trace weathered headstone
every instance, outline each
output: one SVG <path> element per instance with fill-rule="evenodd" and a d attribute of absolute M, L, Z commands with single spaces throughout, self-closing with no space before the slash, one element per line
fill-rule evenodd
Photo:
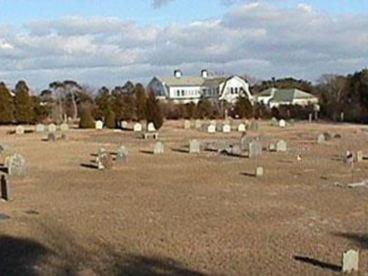
<path fill-rule="evenodd" d="M 69 125 L 66 123 L 62 123 L 60 126 L 60 130 L 63 132 L 67 132 L 69 129 Z"/>
<path fill-rule="evenodd" d="M 364 156 L 363 151 L 358 151 L 356 154 L 356 158 L 357 162 L 362 162 L 364 158 Z"/>
<path fill-rule="evenodd" d="M 188 120 L 184 120 L 184 129 L 190 129 L 191 125 L 191 122 Z"/>
<path fill-rule="evenodd" d="M 258 157 L 262 155 L 262 145 L 259 141 L 253 140 L 255 141 L 250 142 L 248 146 L 249 156 L 250 159 L 253 159 Z"/>
<path fill-rule="evenodd" d="M 156 129 L 153 123 L 151 122 L 149 123 L 148 123 L 147 127 L 147 131 L 150 132 L 155 132 L 156 130 Z"/>
<path fill-rule="evenodd" d="M 313 115 L 311 112 L 309 115 L 309 123 L 312 123 L 313 119 Z"/>
<path fill-rule="evenodd" d="M 121 121 L 121 128 L 123 129 L 127 129 L 128 127 L 128 122 L 126 121 Z"/>
<path fill-rule="evenodd" d="M 99 120 L 95 122 L 95 129 L 98 130 L 102 130 L 103 128 L 103 122 L 100 120 Z"/>
<path fill-rule="evenodd" d="M 359 268 L 359 252 L 354 250 L 349 250 L 343 254 L 342 267 L 342 271 L 343 273 L 347 273 L 358 272 Z"/>
<path fill-rule="evenodd" d="M 153 154 L 163 154 L 164 152 L 164 146 L 162 142 L 157 142 L 154 147 Z"/>
<path fill-rule="evenodd" d="M 251 142 L 255 139 L 254 138 L 247 136 L 242 136 L 240 140 L 240 147 L 242 151 L 249 150 L 249 146 L 250 142 Z"/>
<path fill-rule="evenodd" d="M 113 165 L 113 161 L 110 153 L 108 152 L 104 149 L 100 149 L 98 155 L 96 162 L 97 162 L 98 168 L 100 170 L 108 169 L 112 169 Z"/>
<path fill-rule="evenodd" d="M 200 153 L 200 142 L 198 140 L 194 139 L 192 140 L 190 140 L 189 147 L 189 153 Z"/>
<path fill-rule="evenodd" d="M 276 126 L 274 127 L 278 126 L 278 122 L 277 118 L 273 117 L 271 120 L 271 126 Z"/>
<path fill-rule="evenodd" d="M 216 125 L 210 124 L 207 128 L 207 132 L 210 133 L 216 133 Z"/>
<path fill-rule="evenodd" d="M 238 128 L 238 132 L 246 132 L 246 125 L 242 123 L 240 124 L 239 124 Z"/>
<path fill-rule="evenodd" d="M 19 125 L 16 127 L 15 133 L 18 135 L 23 135 L 25 132 L 25 130 L 23 126 Z"/>
<path fill-rule="evenodd" d="M 5 175 L 1 175 L 0 181 L 1 183 L 1 198 L 7 201 L 11 200 L 11 194 L 10 189 L 9 180 Z"/>
<path fill-rule="evenodd" d="M 250 125 L 249 128 L 249 130 L 254 131 L 258 131 L 259 129 L 259 125 L 257 121 L 253 120 Z"/>
<path fill-rule="evenodd" d="M 38 133 L 42 133 L 45 132 L 45 125 L 43 124 L 37 124 L 35 127 L 35 131 Z"/>
<path fill-rule="evenodd" d="M 325 135 L 323 134 L 319 134 L 317 137 L 317 142 L 318 144 L 322 144 L 322 143 L 326 142 Z"/>
<path fill-rule="evenodd" d="M 279 127 L 281 128 L 285 128 L 286 126 L 286 121 L 282 119 L 279 121 Z"/>
<path fill-rule="evenodd" d="M 286 152 L 287 150 L 287 143 L 283 140 L 279 140 L 276 144 L 276 151 L 279 152 Z"/>
<path fill-rule="evenodd" d="M 128 151 L 126 147 L 124 146 L 122 146 L 117 150 L 116 161 L 120 163 L 125 162 L 127 161 L 128 155 Z"/>
<path fill-rule="evenodd" d="M 48 132 L 50 132 L 55 133 L 57 130 L 57 128 L 55 124 L 52 123 L 48 125 Z"/>
<path fill-rule="evenodd" d="M 135 123 L 133 127 L 133 131 L 136 132 L 142 132 L 142 125 L 139 123 Z"/>
<path fill-rule="evenodd" d="M 233 156 L 239 156 L 237 157 L 241 156 L 242 151 L 241 150 L 241 149 L 239 145 L 231 145 L 227 147 L 225 151 L 228 155 Z"/>
<path fill-rule="evenodd" d="M 255 176 L 258 177 L 262 177 L 264 175 L 264 171 L 263 167 L 257 167 L 256 170 Z"/>
<path fill-rule="evenodd" d="M 231 126 L 228 124 L 224 124 L 222 127 L 223 134 L 224 133 L 230 133 L 231 131 Z"/>
<path fill-rule="evenodd" d="M 55 142 L 56 140 L 56 134 L 54 132 L 50 132 L 49 131 L 47 140 L 51 142 Z"/>
<path fill-rule="evenodd" d="M 8 170 L 8 174 L 11 176 L 25 176 L 27 168 L 27 166 L 25 158 L 21 155 L 16 153 L 12 155 L 7 158 L 5 164 Z"/>
<path fill-rule="evenodd" d="M 197 129 L 201 129 L 202 125 L 202 124 L 201 120 L 197 119 L 195 122 L 195 128 Z"/>

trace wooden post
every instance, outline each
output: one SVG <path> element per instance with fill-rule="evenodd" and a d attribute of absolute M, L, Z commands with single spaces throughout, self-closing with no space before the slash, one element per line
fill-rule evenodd
<path fill-rule="evenodd" d="M 9 181 L 5 175 L 1 175 L 1 181 L 0 179 L 1 185 L 1 198 L 7 201 L 11 200 L 11 196 L 10 192 Z"/>

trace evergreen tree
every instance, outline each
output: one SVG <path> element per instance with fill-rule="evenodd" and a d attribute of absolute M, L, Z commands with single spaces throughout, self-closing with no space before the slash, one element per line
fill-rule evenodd
<path fill-rule="evenodd" d="M 109 109 L 109 113 L 108 111 L 106 118 L 105 116 L 105 124 L 107 128 L 114 129 L 116 126 L 115 114 L 114 111 L 110 110 Z"/>
<path fill-rule="evenodd" d="M 16 84 L 15 91 L 15 118 L 18 123 L 30 123 L 33 121 L 34 117 L 33 103 L 30 95 L 28 86 L 27 86 L 26 82 L 22 81 L 20 81 Z"/>
<path fill-rule="evenodd" d="M 145 89 L 142 84 L 137 83 L 135 87 L 136 108 L 136 110 L 137 119 L 140 120 L 141 120 L 145 118 L 146 110 L 146 105 L 147 97 Z"/>
<path fill-rule="evenodd" d="M 8 124 L 13 122 L 14 120 L 14 109 L 13 100 L 9 90 L 3 82 L 1 82 L 0 85 L 0 124 Z"/>
<path fill-rule="evenodd" d="M 212 117 L 213 113 L 213 107 L 211 103 L 208 99 L 204 98 L 203 98 L 198 102 L 196 110 L 196 117 L 199 118 L 208 118 Z"/>
<path fill-rule="evenodd" d="M 253 107 L 250 101 L 246 97 L 242 96 L 240 97 L 239 97 L 235 105 L 235 111 L 237 115 L 241 118 L 249 118 L 253 117 Z"/>
<path fill-rule="evenodd" d="M 163 124 L 163 115 L 159 101 L 156 98 L 153 92 L 150 92 L 148 98 L 146 102 L 146 119 L 147 123 L 152 122 L 157 130 L 161 128 Z"/>
<path fill-rule="evenodd" d="M 106 119 L 109 114 L 110 110 L 111 112 L 113 108 L 112 100 L 113 100 L 108 89 L 106 87 L 102 87 L 99 91 L 97 96 L 96 99 L 96 103 L 98 107 L 98 113 L 97 115 L 98 119 Z"/>
<path fill-rule="evenodd" d="M 79 127 L 84 129 L 93 128 L 95 127 L 95 123 L 93 118 L 89 109 L 86 108 L 81 111 L 81 116 L 79 124 Z"/>

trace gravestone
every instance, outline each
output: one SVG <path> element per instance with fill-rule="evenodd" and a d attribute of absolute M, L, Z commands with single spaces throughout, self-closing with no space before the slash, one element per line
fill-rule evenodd
<path fill-rule="evenodd" d="M 195 128 L 197 129 L 201 129 L 202 125 L 202 124 L 201 120 L 196 119 L 198 120 L 195 121 Z"/>
<path fill-rule="evenodd" d="M 60 130 L 63 132 L 67 132 L 69 129 L 69 125 L 66 123 L 62 123 L 60 126 Z"/>
<path fill-rule="evenodd" d="M 216 133 L 216 126 L 212 124 L 210 124 L 207 128 L 207 132 L 212 134 L 215 133 Z"/>
<path fill-rule="evenodd" d="M 240 143 L 240 147 L 242 151 L 249 150 L 249 145 L 254 139 L 251 137 L 247 136 L 243 136 L 242 138 L 241 136 Z"/>
<path fill-rule="evenodd" d="M 224 133 L 230 133 L 231 131 L 231 126 L 228 124 L 224 124 L 222 127 L 223 134 Z"/>
<path fill-rule="evenodd" d="M 279 127 L 281 128 L 285 128 L 286 126 L 286 121 L 282 119 L 279 121 Z"/>
<path fill-rule="evenodd" d="M 113 161 L 110 153 L 108 152 L 104 149 L 100 149 L 98 155 L 96 162 L 97 162 L 98 168 L 100 170 L 108 169 L 112 169 L 113 167 Z"/>
<path fill-rule="evenodd" d="M 147 127 L 147 131 L 150 132 L 155 132 L 156 130 L 156 129 L 153 123 L 151 122 L 149 123 L 148 123 Z"/>
<path fill-rule="evenodd" d="M 10 187 L 8 178 L 4 175 L 1 175 L 1 180 L 0 178 L 1 186 L 1 198 L 7 201 L 11 200 L 11 198 Z"/>
<path fill-rule="evenodd" d="M 259 125 L 257 121 L 253 120 L 250 125 L 249 128 L 249 130 L 254 131 L 258 131 L 259 129 Z"/>
<path fill-rule="evenodd" d="M 326 140 L 324 134 L 319 134 L 317 137 L 317 142 L 318 144 L 322 144 L 322 143 L 326 142 Z"/>
<path fill-rule="evenodd" d="M 276 151 L 279 152 L 286 152 L 287 150 L 287 143 L 283 140 L 279 140 L 276 144 Z"/>
<path fill-rule="evenodd" d="M 278 126 L 278 122 L 277 118 L 273 117 L 271 120 L 271 126 L 276 126 L 274 127 Z"/>
<path fill-rule="evenodd" d="M 240 124 L 239 124 L 238 128 L 238 132 L 246 132 L 246 125 L 242 123 Z"/>
<path fill-rule="evenodd" d="M 55 142 L 56 140 L 56 134 L 54 132 L 50 132 L 49 131 L 47 140 L 51 142 Z"/>
<path fill-rule="evenodd" d="M 359 268 L 359 252 L 354 250 L 349 250 L 343 254 L 343 259 L 342 263 L 343 263 L 342 267 L 342 271 L 343 273 L 347 273 L 358 272 Z"/>
<path fill-rule="evenodd" d="M 228 146 L 225 150 L 226 153 L 231 156 L 239 156 L 237 157 L 241 156 L 241 151 L 242 153 L 241 149 L 239 145 L 232 145 Z"/>
<path fill-rule="evenodd" d="M 275 143 L 271 143 L 270 145 L 269 143 L 269 151 L 272 152 L 276 152 L 277 150 L 276 144 Z"/>
<path fill-rule="evenodd" d="M 250 142 L 248 146 L 249 155 L 248 155 L 250 159 L 253 159 L 258 157 L 262 155 L 262 145 L 259 141 L 255 141 Z"/>
<path fill-rule="evenodd" d="M 35 127 L 35 131 L 38 133 L 42 133 L 45 132 L 45 125 L 43 124 L 37 124 Z"/>
<path fill-rule="evenodd" d="M 330 133 L 326 132 L 322 134 L 324 135 L 326 141 L 330 141 L 332 139 L 332 135 Z"/>
<path fill-rule="evenodd" d="M 25 132 L 25 130 L 23 126 L 20 125 L 16 127 L 15 133 L 18 135 L 23 135 Z"/>
<path fill-rule="evenodd" d="M 133 130 L 135 132 L 142 132 L 142 125 L 140 123 L 136 123 L 135 125 L 134 123 Z"/>
<path fill-rule="evenodd" d="M 153 154 L 163 154 L 164 152 L 164 146 L 162 142 L 157 142 L 154 147 Z"/>
<path fill-rule="evenodd" d="M 121 128 L 123 129 L 127 129 L 128 127 L 128 122 L 126 121 L 122 121 L 121 124 Z"/>
<path fill-rule="evenodd" d="M 313 114 L 311 112 L 309 115 L 309 123 L 312 123 L 313 118 Z"/>
<path fill-rule="evenodd" d="M 57 130 L 56 125 L 52 123 L 48 125 L 48 132 L 55 133 Z"/>
<path fill-rule="evenodd" d="M 221 123 L 217 123 L 216 126 L 216 132 L 222 132 L 222 124 Z"/>
<path fill-rule="evenodd" d="M 188 120 L 184 120 L 184 129 L 190 129 L 191 125 L 191 122 Z"/>
<path fill-rule="evenodd" d="M 358 151 L 356 154 L 356 158 L 357 162 L 362 162 L 364 158 L 364 155 L 362 151 Z"/>
<path fill-rule="evenodd" d="M 262 177 L 264 175 L 264 171 L 263 167 L 257 167 L 256 170 L 255 176 L 258 177 Z"/>
<path fill-rule="evenodd" d="M 95 129 L 98 130 L 102 130 L 103 128 L 103 122 L 100 120 L 99 120 L 95 122 Z"/>
<path fill-rule="evenodd" d="M 25 158 L 21 155 L 16 153 L 8 157 L 7 158 L 5 162 L 6 166 L 8 170 L 8 174 L 11 176 L 25 176 L 27 168 L 26 162 Z"/>
<path fill-rule="evenodd" d="M 127 161 L 128 155 L 128 151 L 125 146 L 122 146 L 117 150 L 116 161 L 120 163 L 125 162 Z"/>
<path fill-rule="evenodd" d="M 190 140 L 189 147 L 189 153 L 200 153 L 200 142 L 198 140 L 194 139 L 192 140 Z"/>

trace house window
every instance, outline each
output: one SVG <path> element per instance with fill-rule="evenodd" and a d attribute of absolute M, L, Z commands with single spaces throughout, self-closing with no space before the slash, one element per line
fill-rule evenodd
<path fill-rule="evenodd" d="M 180 95 L 180 90 L 177 90 L 177 97 L 181 96 Z"/>
<path fill-rule="evenodd" d="M 182 97 L 183 96 L 184 98 L 185 93 L 183 89 L 181 92 Z"/>
<path fill-rule="evenodd" d="M 231 94 L 234 94 L 234 88 L 232 86 L 231 88 L 230 91 L 231 89 Z"/>
<path fill-rule="evenodd" d="M 238 94 L 238 87 L 236 87 L 235 90 L 235 94 Z"/>

